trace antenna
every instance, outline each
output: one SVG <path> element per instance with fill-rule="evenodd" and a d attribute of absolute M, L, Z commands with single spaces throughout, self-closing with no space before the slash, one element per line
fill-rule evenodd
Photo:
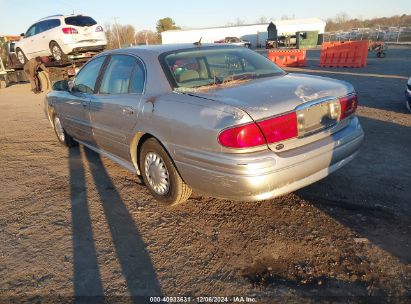
<path fill-rule="evenodd" d="M 202 36 L 197 43 L 196 41 L 194 44 L 196 46 L 197 46 L 201 47 L 202 43 L 201 44 L 202 38 Z"/>

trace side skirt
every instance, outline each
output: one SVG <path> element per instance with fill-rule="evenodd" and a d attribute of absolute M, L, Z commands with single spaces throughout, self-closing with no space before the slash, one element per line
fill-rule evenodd
<path fill-rule="evenodd" d="M 140 171 L 139 170 L 135 168 L 133 164 L 115 156 L 114 155 L 103 150 L 101 150 L 95 147 L 83 142 L 76 139 L 75 139 L 77 142 L 86 147 L 94 151 L 95 152 L 104 156 L 115 162 L 124 168 L 130 171 L 135 174 L 140 175 Z"/>

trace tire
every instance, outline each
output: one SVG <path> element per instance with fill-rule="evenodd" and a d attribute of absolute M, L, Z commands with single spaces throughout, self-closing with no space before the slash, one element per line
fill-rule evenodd
<path fill-rule="evenodd" d="M 58 140 L 61 144 L 66 146 L 68 147 L 72 147 L 78 145 L 78 144 L 64 129 L 61 124 L 60 120 L 58 116 L 54 114 L 52 119 L 53 127 L 54 130 Z"/>
<path fill-rule="evenodd" d="M 16 55 L 19 62 L 20 63 L 23 65 L 28 61 L 27 58 L 24 53 L 20 48 L 17 48 L 16 51 Z"/>
<path fill-rule="evenodd" d="M 145 184 L 153 196 L 156 200 L 167 205 L 176 205 L 185 201 L 190 197 L 192 190 L 182 179 L 168 154 L 157 140 L 153 138 L 150 138 L 142 145 L 139 162 L 142 176 Z"/>
<path fill-rule="evenodd" d="M 66 61 L 67 59 L 67 55 L 65 54 L 64 53 L 61 48 L 57 43 L 53 41 L 53 42 L 50 43 L 50 49 L 52 56 L 53 57 L 55 61 L 60 62 Z"/>
<path fill-rule="evenodd" d="M 51 90 L 51 84 L 48 73 L 43 71 L 42 71 L 38 73 L 38 77 L 40 85 L 40 88 L 42 92 L 46 92 Z"/>

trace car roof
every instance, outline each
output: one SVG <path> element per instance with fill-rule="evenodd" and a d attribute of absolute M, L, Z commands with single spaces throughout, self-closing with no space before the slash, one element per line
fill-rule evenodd
<path fill-rule="evenodd" d="M 57 15 L 53 15 L 42 18 L 35 22 L 37 22 L 46 20 L 55 19 L 60 19 L 70 17 L 82 16 L 86 16 L 88 15 L 78 14 L 73 14 L 67 15 L 59 14 L 55 14 Z"/>
<path fill-rule="evenodd" d="M 123 49 L 115 49 L 104 53 L 127 53 L 138 54 L 142 52 L 146 53 L 150 53 L 154 55 L 159 55 L 165 53 L 176 51 L 193 50 L 199 50 L 202 48 L 222 48 L 220 49 L 227 48 L 233 48 L 237 47 L 232 45 L 226 44 L 208 44 L 203 44 L 199 46 L 192 44 L 176 44 L 154 45 L 148 45 L 136 46 Z"/>

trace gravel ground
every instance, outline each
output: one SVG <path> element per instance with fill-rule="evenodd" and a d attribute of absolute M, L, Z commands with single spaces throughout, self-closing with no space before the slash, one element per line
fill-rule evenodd
<path fill-rule="evenodd" d="M 68 150 L 59 144 L 43 112 L 43 95 L 30 94 L 28 84 L 16 85 L 0 91 L 0 302 L 71 302 L 74 296 L 86 296 L 83 301 L 103 301 L 98 296 L 105 295 L 107 301 L 141 303 L 149 299 L 129 297 L 153 295 L 191 297 L 194 301 L 196 296 L 227 296 L 230 302 L 233 296 L 247 296 L 259 302 L 302 302 L 315 303 L 323 301 L 344 302 L 406 302 L 411 300 L 411 128 L 411 114 L 406 113 L 403 94 L 407 77 L 411 75 L 411 48 L 390 48 L 386 59 L 370 58 L 368 67 L 360 69 L 323 69 L 317 67 L 319 51 L 309 51 L 308 68 L 293 70 L 350 81 L 357 88 L 360 100 L 358 112 L 366 137 L 361 153 L 352 163 L 320 182 L 283 197 L 256 203 L 244 203 L 221 200 L 195 195 L 185 203 L 173 208 L 157 204 L 136 177 L 109 160 L 81 147 Z"/>

